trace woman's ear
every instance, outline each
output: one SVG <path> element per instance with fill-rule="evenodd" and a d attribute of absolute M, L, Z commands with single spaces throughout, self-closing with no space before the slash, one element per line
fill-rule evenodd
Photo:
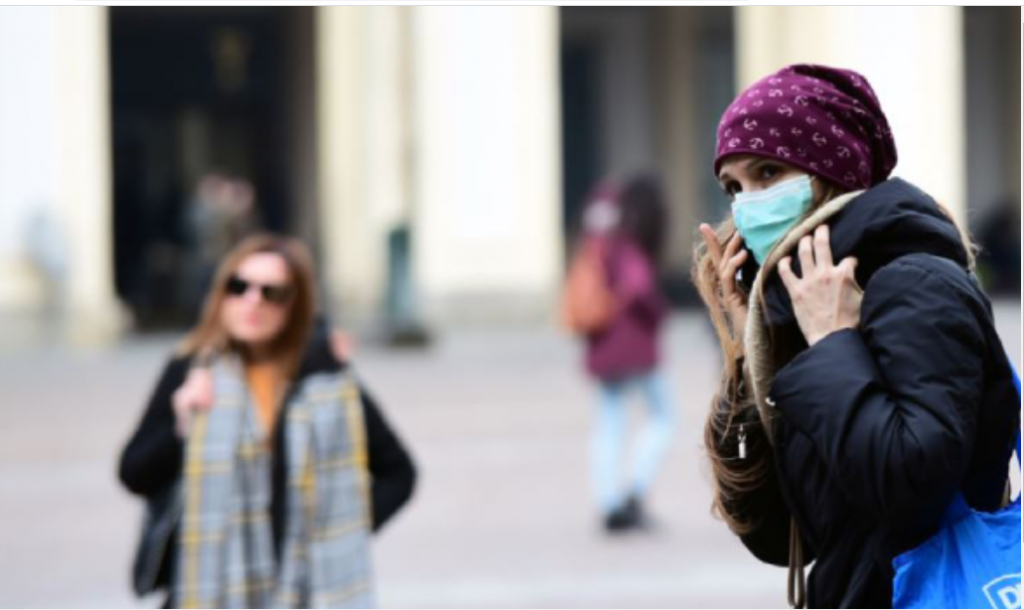
<path fill-rule="evenodd" d="M 816 176 L 810 175 L 810 183 L 813 195 L 813 200 L 816 207 L 824 203 L 828 194 L 828 189 L 824 182 L 819 179 Z"/>

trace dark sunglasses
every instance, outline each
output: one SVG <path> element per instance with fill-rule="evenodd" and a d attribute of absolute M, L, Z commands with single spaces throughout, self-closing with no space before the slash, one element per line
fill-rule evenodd
<path fill-rule="evenodd" d="M 261 296 L 265 302 L 276 305 L 282 305 L 287 303 L 292 297 L 293 291 L 290 286 L 269 284 L 259 284 L 242 279 L 237 276 L 231 276 L 228 280 L 226 286 L 226 290 L 229 295 L 236 296 L 241 296 L 246 294 L 250 288 L 258 288 Z"/>

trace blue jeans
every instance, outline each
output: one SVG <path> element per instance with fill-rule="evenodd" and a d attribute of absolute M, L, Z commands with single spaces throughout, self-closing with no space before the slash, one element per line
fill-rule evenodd
<path fill-rule="evenodd" d="M 606 514 L 620 507 L 631 494 L 641 498 L 649 491 L 669 451 L 675 432 L 676 414 L 667 383 L 660 372 L 654 371 L 617 381 L 601 383 L 599 389 L 599 410 L 591 444 L 592 480 L 597 505 Z M 628 421 L 627 397 L 635 389 L 641 390 L 647 406 L 648 417 L 635 447 L 627 487 L 622 487 L 621 459 L 624 451 Z"/>

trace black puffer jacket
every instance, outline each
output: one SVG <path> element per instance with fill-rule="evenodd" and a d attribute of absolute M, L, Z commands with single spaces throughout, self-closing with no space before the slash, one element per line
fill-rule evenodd
<path fill-rule="evenodd" d="M 760 560 L 782 566 L 788 565 L 790 515 L 796 516 L 809 558 L 816 561 L 808 581 L 808 602 L 812 608 L 891 608 L 894 557 L 921 544 L 934 533 L 948 503 L 959 489 L 976 510 L 997 510 L 1004 495 L 1020 417 L 1020 404 L 1005 350 L 996 333 L 990 303 L 968 271 L 968 257 L 957 230 L 932 199 L 906 182 L 891 179 L 857 198 L 830 220 L 835 261 L 851 256 L 859 258 L 858 280 L 865 289 L 860 330 L 836 332 L 809 350 L 805 342 L 791 350 L 771 389 L 771 401 L 783 415 L 776 421 L 776 481 L 763 487 L 745 508 L 761 520 L 761 526 L 743 541 Z M 800 337 L 789 296 L 777 274 L 766 282 L 765 299 L 774 336 Z"/>

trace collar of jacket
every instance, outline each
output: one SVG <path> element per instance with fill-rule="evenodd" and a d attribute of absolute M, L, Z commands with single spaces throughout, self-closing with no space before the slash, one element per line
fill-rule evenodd
<path fill-rule="evenodd" d="M 774 444 L 774 429 L 771 423 L 773 407 L 768 402 L 769 391 L 777 373 L 781 368 L 780 363 L 774 362 L 767 308 L 768 304 L 765 297 L 766 279 L 772 277 L 780 261 L 791 253 L 797 246 L 802 238 L 813 233 L 815 229 L 835 216 L 864 191 L 859 191 L 843 195 L 821 206 L 795 228 L 772 251 L 757 275 L 750 295 L 748 319 L 744 337 L 747 373 L 760 416 L 769 440 Z"/>

